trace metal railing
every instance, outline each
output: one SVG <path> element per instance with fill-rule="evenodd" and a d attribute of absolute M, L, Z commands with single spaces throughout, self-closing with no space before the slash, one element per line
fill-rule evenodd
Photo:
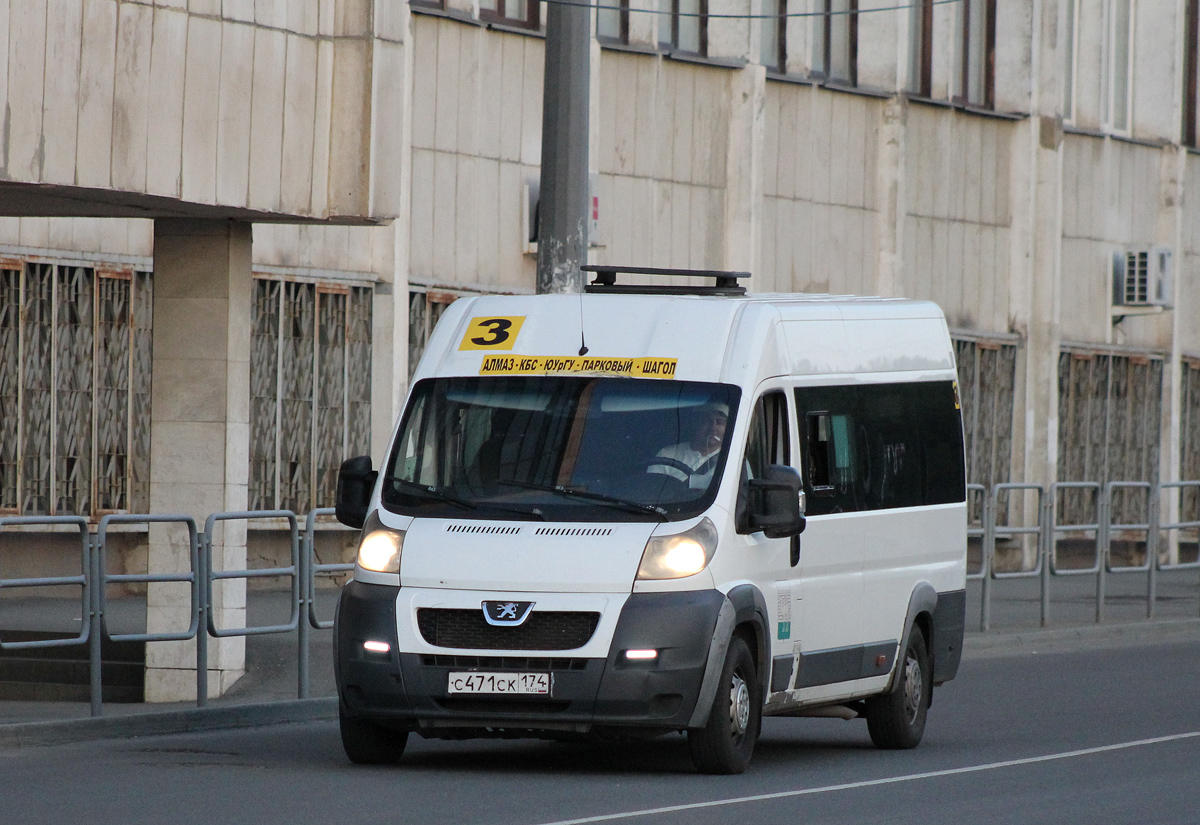
<path fill-rule="evenodd" d="M 75 526 L 80 534 L 80 575 L 4 579 L 0 563 L 0 588 L 80 587 L 80 633 L 57 638 L 0 642 L 0 651 L 75 646 L 89 647 L 89 691 L 92 716 L 102 714 L 101 641 L 105 635 L 115 641 L 196 641 L 196 705 L 208 704 L 208 638 L 288 633 L 297 633 L 297 698 L 308 698 L 310 677 L 309 643 L 312 630 L 329 630 L 334 622 L 318 618 L 315 601 L 317 577 L 343 574 L 354 569 L 354 563 L 321 564 L 316 560 L 315 539 L 318 518 L 334 514 L 332 507 L 309 511 L 301 534 L 296 514 L 286 510 L 225 512 L 210 515 L 201 534 L 194 519 L 184 515 L 106 515 L 91 534 L 86 518 L 75 516 L 0 517 L 0 532 L 11 526 Z M 1200 496 L 1200 480 L 1151 485 L 1145 482 L 1059 482 L 1046 486 L 1034 484 L 967 485 L 967 497 L 978 497 L 980 518 L 967 526 L 967 538 L 981 541 L 979 569 L 966 575 L 981 584 L 980 631 L 990 630 L 994 586 L 1007 580 L 1040 578 L 1040 613 L 1042 626 L 1050 624 L 1051 578 L 1095 575 L 1095 622 L 1103 621 L 1108 575 L 1145 573 L 1147 618 L 1154 616 L 1159 571 L 1200 570 L 1200 545 L 1195 560 L 1181 562 L 1176 554 L 1161 558 L 1158 550 L 1161 533 L 1174 548 L 1184 530 L 1200 533 L 1200 520 L 1160 520 L 1164 495 L 1180 497 L 1166 502 L 1178 512 L 1185 492 L 1193 490 Z M 106 621 L 109 584 L 185 583 L 190 588 L 189 627 L 175 631 L 109 634 Z M 187 530 L 188 569 L 144 574 L 108 574 L 104 558 L 112 524 L 180 525 Z M 287 521 L 291 564 L 283 567 L 234 570 L 217 569 L 213 559 L 214 533 L 218 523 L 267 519 Z M 223 628 L 214 615 L 214 582 L 268 578 L 291 578 L 290 615 L 284 624 Z M 996 542 L 1034 536 L 1032 562 L 1012 571 L 996 569 Z M 1090 492 L 1096 521 L 1059 523 L 1059 495 L 1075 489 Z M 1090 566 L 1070 567 L 1059 562 L 1059 539 L 1072 533 L 1090 537 L 1096 546 Z M 1145 501 L 1144 520 L 1113 523 L 1113 500 L 1118 491 L 1141 490 Z M 1144 535 L 1144 551 L 1140 564 L 1113 565 L 1112 544 L 1115 533 Z M 1013 507 L 1016 496 L 1033 497 L 1032 507 Z M 1016 523 L 998 523 L 999 512 L 1006 519 Z"/>
<path fill-rule="evenodd" d="M 37 648 L 89 646 L 89 693 L 91 716 L 102 716 L 101 641 L 104 636 L 116 642 L 196 641 L 196 705 L 203 708 L 208 702 L 208 639 L 295 632 L 297 636 L 297 698 L 309 698 L 309 643 L 311 630 L 329 630 L 334 622 L 318 619 L 315 607 L 316 577 L 352 571 L 354 563 L 321 564 L 316 561 L 315 538 L 318 517 L 334 514 L 333 508 L 321 508 L 308 513 L 303 535 L 299 531 L 297 514 L 286 510 L 223 512 L 208 516 L 203 533 L 198 532 L 195 519 L 184 515 L 151 515 L 113 514 L 102 517 L 93 535 L 86 518 L 75 516 L 0 517 L 0 531 L 9 526 L 36 526 L 75 525 L 80 531 L 81 574 L 77 575 L 5 579 L 0 566 L 0 588 L 37 588 L 73 586 L 81 587 L 81 632 L 59 638 L 6 642 L 0 639 L 0 652 Z M 168 632 L 109 633 L 106 622 L 108 585 L 151 583 L 189 584 L 189 627 Z M 105 563 L 106 547 L 114 524 L 178 524 L 186 528 L 188 567 L 177 571 L 133 574 L 109 574 Z M 214 533 L 219 522 L 286 519 L 290 541 L 290 565 L 285 567 L 226 570 L 213 563 Z M 291 578 L 290 618 L 282 624 L 231 628 L 221 627 L 214 614 L 214 582 L 285 577 Z"/>
<path fill-rule="evenodd" d="M 1045 498 L 1043 486 L 1034 484 L 1004 483 L 993 485 L 988 498 L 991 504 L 985 509 L 983 550 L 984 562 L 983 567 L 980 628 L 985 631 L 990 628 L 991 598 L 992 582 L 998 580 L 1040 577 L 1044 567 L 1046 524 L 1044 502 Z M 1010 538 L 1031 535 L 1036 537 L 1035 563 L 1033 568 L 1014 571 L 997 571 L 995 564 L 995 551 L 997 538 Z M 996 516 L 1002 496 L 1008 496 L 1013 492 L 1032 492 L 1036 494 L 1036 523 L 1032 525 L 1024 524 L 1016 526 L 998 524 Z M 1042 598 L 1042 622 L 1048 621 L 1048 599 Z"/>
<path fill-rule="evenodd" d="M 1095 623 L 1103 622 L 1108 595 L 1108 577 L 1113 575 L 1138 574 L 1146 575 L 1146 619 L 1154 618 L 1158 596 L 1158 581 L 1160 572 L 1200 569 L 1200 546 L 1194 561 L 1165 560 L 1159 552 L 1160 540 L 1187 530 L 1200 532 L 1200 520 L 1161 521 L 1164 493 L 1182 496 L 1184 490 L 1196 490 L 1200 496 L 1200 481 L 1171 482 L 1161 483 L 1112 481 L 1102 485 L 1096 482 L 1055 482 L 1047 488 L 1036 484 L 996 484 L 990 489 L 980 528 L 968 529 L 968 537 L 983 531 L 981 570 L 966 577 L 981 582 L 980 631 L 990 630 L 994 584 L 1001 580 L 1040 577 L 1040 625 L 1049 626 L 1051 608 L 1051 579 L 1058 577 L 1095 576 Z M 997 540 L 1025 535 L 1037 535 L 1033 566 L 1009 571 L 997 570 L 995 557 Z M 996 523 L 1001 497 L 1014 491 L 1035 492 L 1037 499 L 1037 525 L 1029 524 L 1027 518 L 1015 526 Z M 1071 490 L 1089 492 L 1095 521 L 1059 522 L 1060 495 Z M 1089 566 L 1066 566 L 1059 561 L 1059 545 L 1063 536 L 1083 535 L 1095 545 Z M 1143 514 L 1140 521 L 1114 522 L 1114 500 L 1127 491 L 1141 491 L 1142 507 L 1134 508 Z M 1114 562 L 1113 543 L 1119 535 L 1121 541 L 1142 540 L 1141 562 L 1120 564 Z"/>

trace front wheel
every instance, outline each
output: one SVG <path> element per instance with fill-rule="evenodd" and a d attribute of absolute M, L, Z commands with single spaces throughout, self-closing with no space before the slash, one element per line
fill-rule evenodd
<path fill-rule="evenodd" d="M 889 693 L 867 699 L 866 716 L 869 733 L 874 744 L 880 749 L 911 749 L 919 744 L 923 735 L 931 696 L 930 663 L 925 639 L 919 628 L 913 627 L 900 664 L 896 689 Z"/>
<path fill-rule="evenodd" d="M 705 728 L 687 730 L 688 743 L 694 765 L 700 772 L 710 774 L 741 774 L 748 765 L 758 736 L 761 718 L 761 695 L 754 661 L 746 642 L 736 635 L 731 642 L 722 671 L 720 684 Z"/>
<path fill-rule="evenodd" d="M 349 715 L 344 707 L 339 707 L 339 721 L 341 738 L 344 750 L 350 761 L 356 764 L 369 764 L 373 765 L 394 764 L 400 760 L 407 742 L 408 733 L 404 731 L 396 731 L 366 720 L 355 719 Z"/>

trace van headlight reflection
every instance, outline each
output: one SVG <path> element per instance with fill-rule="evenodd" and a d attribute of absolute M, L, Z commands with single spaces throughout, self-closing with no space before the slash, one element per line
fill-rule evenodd
<path fill-rule="evenodd" d="M 385 573 L 398 573 L 404 537 L 404 532 L 382 529 L 377 529 L 366 535 L 360 543 L 357 559 L 358 565 L 366 570 Z"/>
<path fill-rule="evenodd" d="M 707 517 L 694 527 L 680 534 L 665 536 L 654 536 L 647 542 L 637 575 L 638 580 L 658 580 L 682 578 L 700 573 L 709 564 L 717 545 L 717 530 Z"/>

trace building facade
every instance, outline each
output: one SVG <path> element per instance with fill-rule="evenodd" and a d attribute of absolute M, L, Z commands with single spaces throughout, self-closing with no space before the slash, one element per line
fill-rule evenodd
<path fill-rule="evenodd" d="M 8 0 L 0 4 L 0 94 L 5 100 L 0 182 L 0 512 L 46 515 L 310 508 L 329 505 L 339 461 L 365 451 L 379 458 L 428 335 L 444 307 L 463 294 L 534 292 L 545 6 L 533 0 Z M 1198 0 L 602 0 L 594 15 L 590 104 L 594 263 L 751 270 L 750 290 L 871 294 L 936 300 L 947 313 L 958 353 L 970 482 L 1200 479 L 1200 159 L 1197 148 Z M 153 645 L 146 695 L 167 700 L 189 694 L 188 644 Z M 121 569 L 179 569 L 184 551 L 168 528 L 126 536 Z M 283 544 L 276 525 L 253 531 L 226 527 L 220 563 L 270 565 Z M 46 538 L 0 544 L 17 569 L 69 568 L 70 558 Z M 211 691 L 218 694 L 243 672 L 238 640 L 213 641 Z M 168 584 L 148 593 L 150 628 L 177 627 L 187 608 Z M 245 591 L 231 585 L 219 593 L 224 625 L 244 622 Z M 330 531 L 326 551 L 341 554 L 345 539 Z"/>

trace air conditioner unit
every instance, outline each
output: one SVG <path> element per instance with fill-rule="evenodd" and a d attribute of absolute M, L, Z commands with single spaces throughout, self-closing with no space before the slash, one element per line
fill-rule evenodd
<path fill-rule="evenodd" d="M 1172 251 L 1166 247 L 1130 247 L 1112 252 L 1112 272 L 1113 306 L 1118 307 L 1171 307 L 1173 298 L 1172 271 L 1171 263 Z"/>

